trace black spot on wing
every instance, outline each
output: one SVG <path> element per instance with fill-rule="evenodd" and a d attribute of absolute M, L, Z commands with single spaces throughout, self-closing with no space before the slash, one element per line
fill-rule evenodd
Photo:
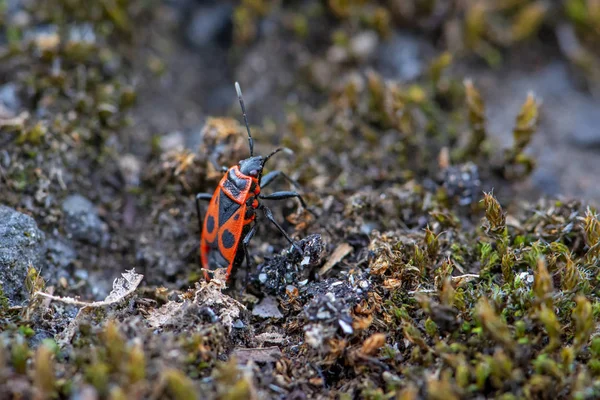
<path fill-rule="evenodd" d="M 207 221 L 207 229 L 208 233 L 212 233 L 214 231 L 215 223 L 214 217 L 211 215 L 209 215 Z"/>
<path fill-rule="evenodd" d="M 222 234 L 222 238 L 223 246 L 228 249 L 232 248 L 235 243 L 235 239 L 234 235 L 228 230 L 226 228 Z"/>
<path fill-rule="evenodd" d="M 223 191 L 221 191 L 219 201 L 219 224 L 222 225 L 231 218 L 234 213 L 240 208 L 240 205 L 235 202 L 228 197 Z"/>

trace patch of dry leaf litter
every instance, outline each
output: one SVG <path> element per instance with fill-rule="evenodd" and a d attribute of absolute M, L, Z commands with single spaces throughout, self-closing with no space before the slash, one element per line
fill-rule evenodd
<path fill-rule="evenodd" d="M 207 283 L 203 281 L 195 284 L 195 290 L 191 299 L 184 294 L 179 297 L 182 302 L 170 301 L 158 309 L 150 311 L 147 320 L 151 327 L 156 328 L 173 325 L 177 325 L 185 313 L 187 308 L 192 304 L 199 306 L 208 317 L 215 322 L 219 321 L 230 333 L 233 328 L 236 321 L 242 317 L 242 312 L 247 309 L 244 305 L 229 296 L 222 293 L 222 289 L 225 287 L 223 282 L 214 278 L 212 281 Z"/>

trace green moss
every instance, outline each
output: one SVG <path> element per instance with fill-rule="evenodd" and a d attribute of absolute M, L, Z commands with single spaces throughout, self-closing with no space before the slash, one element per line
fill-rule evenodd
<path fill-rule="evenodd" d="M 197 399 L 199 397 L 195 389 L 193 384 L 184 374 L 179 371 L 173 370 L 166 370 L 162 375 L 162 379 L 164 380 L 167 389 L 171 396 L 176 400 Z"/>
<path fill-rule="evenodd" d="M 4 293 L 1 283 L 0 285 L 0 318 L 2 318 L 6 316 L 9 310 L 10 304 L 8 299 Z"/>

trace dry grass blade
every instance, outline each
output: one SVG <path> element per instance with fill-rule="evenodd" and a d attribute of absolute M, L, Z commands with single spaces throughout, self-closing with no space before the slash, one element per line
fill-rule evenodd
<path fill-rule="evenodd" d="M 67 304 L 85 307 L 102 307 L 117 303 L 134 292 L 141 282 L 143 278 L 143 275 L 135 273 L 134 269 L 124 272 L 121 278 L 116 278 L 113 284 L 113 289 L 109 295 L 103 301 L 89 302 L 81 301 L 74 298 L 55 296 L 39 291 L 35 292 L 35 296 L 40 296 Z"/>
<path fill-rule="evenodd" d="M 319 271 L 319 275 L 323 275 L 327 272 L 332 268 L 351 252 L 353 248 L 348 243 L 343 243 L 338 245 L 327 262 Z"/>

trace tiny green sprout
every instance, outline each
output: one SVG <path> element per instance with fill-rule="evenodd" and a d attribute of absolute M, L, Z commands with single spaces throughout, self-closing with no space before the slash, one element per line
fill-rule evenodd
<path fill-rule="evenodd" d="M 553 310 L 545 304 L 542 304 L 541 308 L 538 313 L 538 317 L 544 326 L 548 335 L 550 340 L 545 350 L 546 352 L 550 352 L 556 349 L 560 346 L 561 327 L 557 317 Z"/>
<path fill-rule="evenodd" d="M 552 307 L 552 299 L 553 287 L 552 278 L 548 272 L 545 260 L 540 257 L 537 262 L 537 268 L 534 274 L 534 282 L 532 290 L 536 297 L 539 302 L 545 303 L 548 307 Z"/>
<path fill-rule="evenodd" d="M 545 243 L 539 240 L 533 243 L 532 243 L 529 249 L 523 253 L 524 260 L 528 263 L 531 268 L 537 268 L 539 260 L 544 257 L 547 251 L 547 247 Z"/>
<path fill-rule="evenodd" d="M 454 264 L 449 256 L 443 260 L 443 261 L 439 268 L 435 272 L 436 274 L 435 279 L 437 287 L 441 287 L 444 280 L 452 275 L 452 271 L 454 270 Z"/>
<path fill-rule="evenodd" d="M 558 364 L 547 354 L 544 353 L 537 356 L 532 362 L 532 364 L 536 372 L 540 374 L 547 375 L 560 379 L 562 377 L 562 373 L 560 369 Z"/>
<path fill-rule="evenodd" d="M 494 308 L 487 298 L 482 297 L 477 304 L 475 312 L 477 317 L 486 333 L 489 336 L 497 342 L 503 345 L 507 348 L 511 350 L 515 349 L 515 344 L 512 338 L 508 327 L 505 321 L 498 316 Z"/>
<path fill-rule="evenodd" d="M 455 370 L 455 378 L 458 385 L 463 389 L 467 388 L 470 383 L 471 378 L 471 374 L 469 366 L 466 362 L 462 362 L 458 364 Z"/>
<path fill-rule="evenodd" d="M 490 379 L 494 387 L 498 389 L 502 388 L 505 382 L 510 378 L 513 371 L 513 363 L 510 358 L 502 349 L 497 349 L 494 354 L 490 361 L 491 367 Z"/>
<path fill-rule="evenodd" d="M 451 369 L 444 369 L 438 378 L 432 376 L 428 379 L 427 384 L 428 398 L 433 399 L 437 399 L 458 400 L 459 398 L 456 392 L 455 387 L 456 387 L 451 380 Z"/>
<path fill-rule="evenodd" d="M 96 388 L 96 389 L 101 395 L 105 395 L 108 391 L 109 379 L 109 375 L 110 369 L 108 365 L 99 361 L 88 366 L 85 370 L 85 377 L 87 382 Z"/>
<path fill-rule="evenodd" d="M 34 145 L 40 145 L 47 132 L 47 128 L 40 122 L 39 122 L 29 129 L 25 129 L 21 131 L 21 133 L 17 139 L 17 144 L 24 144 L 28 143 Z"/>
<path fill-rule="evenodd" d="M 588 361 L 588 366 L 593 375 L 597 377 L 598 376 L 600 375 L 600 360 L 596 359 L 592 359 Z"/>
<path fill-rule="evenodd" d="M 120 332 L 116 322 L 113 320 L 109 320 L 105 326 L 102 335 L 106 348 L 107 354 L 107 359 L 113 370 L 117 371 L 124 366 L 123 360 L 125 359 L 126 350 L 125 347 L 125 340 Z"/>
<path fill-rule="evenodd" d="M 440 246 L 439 241 L 439 236 L 441 235 L 436 235 L 432 232 L 428 226 L 425 230 L 425 242 L 427 250 L 427 253 L 430 259 L 434 260 L 438 256 Z"/>
<path fill-rule="evenodd" d="M 485 219 L 483 225 L 483 227 L 488 235 L 494 237 L 499 235 L 505 233 L 506 216 L 498 202 L 491 192 L 487 193 L 484 192 L 484 196 L 483 201 L 485 209 Z"/>
<path fill-rule="evenodd" d="M 480 261 L 482 268 L 482 272 L 488 273 L 492 268 L 496 266 L 500 260 L 500 257 L 497 251 L 493 251 L 491 243 L 480 243 Z"/>
<path fill-rule="evenodd" d="M 491 372 L 491 366 L 489 361 L 489 357 L 486 357 L 478 363 L 475 368 L 475 376 L 476 384 L 479 390 L 482 390 L 485 386 L 485 384 Z"/>
<path fill-rule="evenodd" d="M 592 338 L 590 346 L 590 350 L 593 356 L 597 358 L 600 358 L 600 336 L 596 336 Z"/>
<path fill-rule="evenodd" d="M 468 154 L 477 154 L 480 150 L 484 141 L 486 140 L 487 135 L 485 126 L 486 122 L 485 113 L 485 106 L 483 101 L 479 92 L 470 79 L 464 81 L 467 108 L 469 121 L 472 132 L 470 141 L 465 152 Z"/>
<path fill-rule="evenodd" d="M 570 291 L 574 290 L 579 284 L 582 280 L 579 270 L 573 261 L 570 255 L 566 255 L 566 263 L 562 272 L 562 277 L 561 281 L 563 290 Z"/>
<path fill-rule="evenodd" d="M 404 307 L 395 307 L 393 311 L 394 311 L 394 315 L 399 321 L 410 320 L 410 317 L 407 311 Z"/>
<path fill-rule="evenodd" d="M 516 257 L 513 251 L 508 250 L 502 257 L 501 262 L 501 269 L 504 280 L 508 283 L 512 283 L 515 277 L 514 270 L 516 261 Z"/>
<path fill-rule="evenodd" d="M 180 400 L 197 399 L 198 397 L 196 390 L 191 380 L 178 370 L 172 369 L 168 369 L 162 373 L 161 379 L 165 384 L 167 390 L 174 400 Z"/>
<path fill-rule="evenodd" d="M 481 2 L 470 3 L 466 9 L 465 22 L 465 41 L 468 47 L 472 49 L 476 48 L 480 43 L 487 29 L 486 16 L 488 11 L 486 5 Z"/>
<path fill-rule="evenodd" d="M 436 336 L 438 332 L 438 328 L 436 324 L 431 318 L 427 318 L 425 322 L 425 330 L 427 334 L 431 337 L 435 337 Z"/>
<path fill-rule="evenodd" d="M 571 373 L 573 368 L 573 363 L 575 359 L 575 352 L 573 348 L 574 347 L 568 346 L 567 347 L 563 347 L 560 354 L 561 355 L 562 367 L 563 370 L 568 373 Z"/>
<path fill-rule="evenodd" d="M 243 376 L 237 365 L 237 360 L 235 357 L 231 357 L 229 361 L 218 364 L 217 368 L 214 370 L 213 375 L 218 384 L 218 399 L 224 399 L 241 400 L 250 398 L 252 394 L 252 385 L 248 377 Z"/>
<path fill-rule="evenodd" d="M 424 350 L 428 350 L 429 347 L 423 338 L 420 331 L 413 325 L 406 320 L 402 325 L 403 333 L 405 338 L 410 342 L 418 346 Z"/>
<path fill-rule="evenodd" d="M 368 71 L 366 75 L 367 77 L 367 87 L 369 95 L 369 112 L 374 121 L 383 126 L 391 126 L 391 121 L 386 110 L 386 92 L 384 83 L 381 77 L 373 71 Z"/>
<path fill-rule="evenodd" d="M 382 38 L 386 38 L 390 36 L 391 30 L 391 22 L 390 24 L 391 17 L 390 12 L 384 7 L 377 7 L 374 11 L 372 16 L 370 19 L 370 23 L 377 32 Z"/>
<path fill-rule="evenodd" d="M 515 168 L 520 166 L 520 171 L 516 176 L 522 176 L 530 173 L 533 169 L 535 162 L 528 156 L 524 152 L 525 147 L 529 144 L 536 130 L 539 120 L 539 104 L 533 93 L 529 93 L 516 119 L 516 123 L 513 132 L 514 143 L 512 148 L 506 152 L 505 168 L 507 172 Z M 506 175 L 515 175 L 511 172 Z"/>
<path fill-rule="evenodd" d="M 50 398 L 55 390 L 56 379 L 55 381 L 55 367 L 53 357 L 54 350 L 44 345 L 38 347 L 35 356 L 34 369 L 34 385 L 38 393 Z"/>
<path fill-rule="evenodd" d="M 529 242 L 526 236 L 522 235 L 516 235 L 518 236 L 514 237 L 513 243 L 514 247 L 518 248 L 519 247 L 525 245 Z"/>
<path fill-rule="evenodd" d="M 426 270 L 427 263 L 425 255 L 425 253 L 416 243 L 414 246 L 414 252 L 413 261 L 414 265 L 418 268 L 422 275 L 423 274 L 424 274 Z"/>
<path fill-rule="evenodd" d="M 588 254 L 592 257 L 597 257 L 600 253 L 600 223 L 597 214 L 588 207 L 585 214 L 584 220 L 584 230 L 586 238 L 586 242 L 589 247 Z"/>
<path fill-rule="evenodd" d="M 452 53 L 446 51 L 441 54 L 432 61 L 429 65 L 429 69 L 428 73 L 434 85 L 437 85 L 441 78 L 444 71 L 452 64 L 453 60 Z"/>
<path fill-rule="evenodd" d="M 514 22 L 511 28 L 511 32 L 512 41 L 521 41 L 534 35 L 540 27 L 545 17 L 549 7 L 544 3 L 539 1 L 535 1 L 524 6 L 517 14 L 514 19 Z"/>
<path fill-rule="evenodd" d="M 456 308 L 461 311 L 465 311 L 467 307 L 467 302 L 466 298 L 465 289 L 459 287 L 454 291 L 454 295 L 452 303 L 452 305 Z"/>
<path fill-rule="evenodd" d="M 383 358 L 390 360 L 394 360 L 397 354 L 398 354 L 398 350 L 388 344 L 387 344 L 382 348 L 381 353 Z"/>
<path fill-rule="evenodd" d="M 531 140 L 539 119 L 539 106 L 533 93 L 529 93 L 516 119 L 516 125 L 513 133 L 514 137 L 514 148 L 516 153 L 521 153 Z"/>
<path fill-rule="evenodd" d="M 11 355 L 11 359 L 13 367 L 16 372 L 20 374 L 25 374 L 27 370 L 27 362 L 30 356 L 30 352 L 29 347 L 27 343 L 21 335 L 17 335 L 14 340 L 12 344 Z"/>
<path fill-rule="evenodd" d="M 525 337 L 527 329 L 527 327 L 526 323 L 522 320 L 518 320 L 514 322 L 515 331 L 515 335 L 517 338 L 521 338 Z"/>
<path fill-rule="evenodd" d="M 0 318 L 7 314 L 9 310 L 10 304 L 8 299 L 4 293 L 1 283 L 0 286 Z"/>
<path fill-rule="evenodd" d="M 579 350 L 586 344 L 594 329 L 595 325 L 593 316 L 591 303 L 583 296 L 577 296 L 575 300 L 576 302 L 576 306 L 572 312 L 572 318 L 575 322 L 574 341 L 573 346 Z"/>
<path fill-rule="evenodd" d="M 455 354 L 458 354 L 463 353 L 468 351 L 468 349 L 466 345 L 460 343 L 454 342 L 455 343 L 451 343 L 449 347 L 451 352 Z"/>
<path fill-rule="evenodd" d="M 138 343 L 132 346 L 129 350 L 128 362 L 127 369 L 127 373 L 129 380 L 130 384 L 136 383 L 145 379 L 146 372 L 145 357 L 142 345 Z"/>
<path fill-rule="evenodd" d="M 42 345 L 48 347 L 55 356 L 59 354 L 60 352 L 60 348 L 54 339 L 48 338 L 42 340 Z"/>
<path fill-rule="evenodd" d="M 22 325 L 18 327 L 18 332 L 24 336 L 24 337 L 29 338 L 33 336 L 34 336 L 35 332 L 30 326 L 26 325 Z"/>
<path fill-rule="evenodd" d="M 471 324 L 467 321 L 464 321 L 461 327 L 461 330 L 465 333 L 470 333 L 472 328 Z"/>
<path fill-rule="evenodd" d="M 32 295 L 36 292 L 43 291 L 45 287 L 45 283 L 39 272 L 32 266 L 28 267 L 27 275 L 25 281 L 25 286 L 30 295 Z"/>

